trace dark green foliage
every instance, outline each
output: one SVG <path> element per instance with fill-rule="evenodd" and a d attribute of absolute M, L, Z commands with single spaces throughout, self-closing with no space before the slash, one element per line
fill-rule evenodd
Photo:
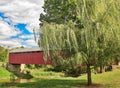
<path fill-rule="evenodd" d="M 73 0 L 69 1 L 71 0 L 45 0 L 45 3 L 43 9 L 44 7 L 44 10 L 45 14 L 41 14 L 40 17 L 40 21 L 43 22 L 49 22 L 47 23 L 54 22 L 60 24 L 65 23 L 65 21 L 70 20 L 74 20 L 76 15 L 76 10 L 75 12 L 76 8 L 75 10 L 76 6 L 76 2 Z"/>
<path fill-rule="evenodd" d="M 8 58 L 8 49 L 4 49 L 6 48 L 0 46 L 0 61 L 3 62 L 7 60 Z"/>
<path fill-rule="evenodd" d="M 59 24 L 68 24 L 69 21 L 73 21 L 75 26 L 80 27 L 78 28 L 83 28 L 83 26 L 80 21 L 80 20 L 77 15 L 77 9 L 76 11 L 77 7 L 77 3 L 76 0 L 45 0 L 45 2 L 43 8 L 45 13 L 43 14 L 42 12 L 40 15 L 40 19 L 39 19 L 41 23 L 39 24 L 42 25 L 43 25 L 44 22 L 52 23 L 51 22 Z"/>
<path fill-rule="evenodd" d="M 86 66 L 78 65 L 79 66 L 74 66 L 74 68 L 69 69 L 71 68 L 66 69 L 65 74 L 66 76 L 77 77 L 81 75 L 86 73 L 87 67 Z"/>

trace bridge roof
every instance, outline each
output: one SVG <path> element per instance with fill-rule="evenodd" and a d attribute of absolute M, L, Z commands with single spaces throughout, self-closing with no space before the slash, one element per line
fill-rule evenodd
<path fill-rule="evenodd" d="M 10 53 L 21 53 L 32 52 L 36 52 L 41 51 L 43 50 L 39 47 L 37 48 L 21 48 L 10 50 Z"/>

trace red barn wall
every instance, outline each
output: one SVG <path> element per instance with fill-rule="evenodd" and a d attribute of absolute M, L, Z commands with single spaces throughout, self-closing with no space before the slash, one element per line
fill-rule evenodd
<path fill-rule="evenodd" d="M 26 52 L 24 53 L 10 53 L 9 56 L 9 63 L 14 64 L 51 64 L 51 62 L 49 60 L 45 63 L 43 57 L 43 52 Z"/>

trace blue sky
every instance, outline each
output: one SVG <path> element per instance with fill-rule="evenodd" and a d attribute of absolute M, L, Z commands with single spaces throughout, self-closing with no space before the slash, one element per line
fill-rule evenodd
<path fill-rule="evenodd" d="M 0 0 L 0 46 L 2 46 L 9 47 L 7 46 L 14 48 L 14 47 L 18 47 L 22 46 L 30 48 L 31 47 L 36 47 L 38 46 L 37 43 L 34 38 L 33 29 L 36 29 L 36 32 L 39 28 L 39 17 L 40 13 L 44 12 L 43 11 L 42 7 L 44 3 L 44 0 Z"/>

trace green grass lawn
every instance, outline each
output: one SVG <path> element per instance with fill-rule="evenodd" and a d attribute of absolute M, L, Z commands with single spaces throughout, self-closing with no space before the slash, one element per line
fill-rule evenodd
<path fill-rule="evenodd" d="M 39 69 L 34 69 L 30 71 L 32 75 L 36 78 L 48 78 L 51 77 L 49 78 L 54 77 L 52 78 L 59 77 L 63 76 L 65 75 L 61 72 L 47 71 L 43 71 L 46 69 L 43 68 L 41 69 L 37 70 Z"/>
<path fill-rule="evenodd" d="M 63 77 L 63 73 L 59 73 L 49 72 L 51 73 L 47 72 L 44 72 L 40 70 L 32 70 L 31 73 L 32 75 L 33 73 L 34 77 L 37 77 L 33 79 L 35 81 L 33 82 L 34 81 L 23 83 L 17 83 L 19 82 L 11 83 L 0 83 L 0 88 L 120 88 L 120 69 L 118 69 L 110 72 L 106 72 L 102 74 L 92 74 L 93 84 L 93 85 L 88 87 L 87 85 L 86 87 L 87 82 L 86 77 L 86 75 L 83 75 L 77 78 L 67 77 Z M 37 78 L 38 76 L 40 78 Z M 1 71 L 1 67 L 0 69 Z"/>
<path fill-rule="evenodd" d="M 2 67 L 0 67 L 0 78 L 9 78 L 11 73 L 4 68 Z"/>
<path fill-rule="evenodd" d="M 109 88 L 120 88 L 120 70 L 114 70 L 116 71 L 108 72 L 101 74 L 93 75 L 93 81 L 94 83 L 103 84 L 109 86 Z"/>

